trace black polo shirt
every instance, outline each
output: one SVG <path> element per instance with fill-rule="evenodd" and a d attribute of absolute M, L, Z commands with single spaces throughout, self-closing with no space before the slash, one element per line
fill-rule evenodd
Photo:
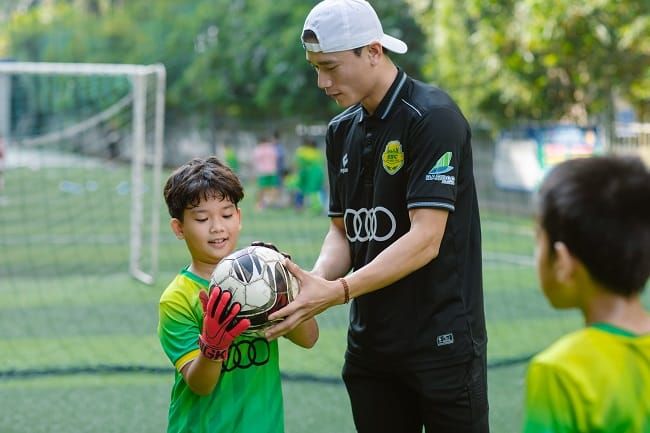
<path fill-rule="evenodd" d="M 486 336 L 483 305 L 480 224 L 472 162 L 470 126 L 457 106 L 444 91 L 409 78 L 401 69 L 394 82 L 372 116 L 359 104 L 349 108 L 330 121 L 326 138 L 330 196 L 329 217 L 343 217 L 354 269 L 360 269 L 410 229 L 409 208 L 438 208 L 450 211 L 438 257 L 410 275 L 382 289 L 360 296 L 352 301 L 346 358 L 352 361 L 381 365 L 399 365 L 416 368 L 449 365 L 467 360 L 485 350 Z"/>

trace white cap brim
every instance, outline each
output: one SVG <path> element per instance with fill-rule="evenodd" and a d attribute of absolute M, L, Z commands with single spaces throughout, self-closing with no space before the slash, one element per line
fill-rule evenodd
<path fill-rule="evenodd" d="M 384 34 L 380 41 L 381 45 L 391 51 L 399 54 L 403 54 L 407 52 L 408 48 L 407 44 L 401 40 L 396 38 L 389 35 Z"/>

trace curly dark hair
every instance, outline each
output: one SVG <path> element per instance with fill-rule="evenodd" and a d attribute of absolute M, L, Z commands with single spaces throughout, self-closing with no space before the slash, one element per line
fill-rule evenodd
<path fill-rule="evenodd" d="M 212 156 L 204 158 L 194 158 L 176 169 L 170 176 L 165 184 L 163 193 L 170 216 L 183 222 L 183 213 L 185 209 L 190 209 L 197 206 L 203 200 L 216 198 L 221 200 L 227 199 L 237 206 L 244 196 L 243 187 L 239 179 L 231 169 L 216 157 Z"/>

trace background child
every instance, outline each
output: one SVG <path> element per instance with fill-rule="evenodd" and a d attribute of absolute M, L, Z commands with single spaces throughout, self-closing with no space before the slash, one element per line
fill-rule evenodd
<path fill-rule="evenodd" d="M 305 206 L 312 210 L 316 214 L 322 213 L 323 208 L 323 204 L 321 195 L 325 184 L 325 165 L 326 165 L 324 153 L 318 149 L 316 141 L 310 138 L 305 138 L 300 146 L 296 149 L 295 156 L 295 162 L 297 173 L 298 194 L 296 198 L 296 205 L 299 209 Z"/>
<path fill-rule="evenodd" d="M 257 179 L 257 190 L 256 209 L 260 210 L 270 206 L 271 208 L 277 204 L 279 182 L 278 171 L 278 158 L 277 149 L 274 143 L 266 137 L 261 137 L 253 150 L 252 159 L 254 171 Z"/>
<path fill-rule="evenodd" d="M 233 171 L 215 157 L 193 159 L 172 173 L 164 188 L 164 195 L 171 218 L 171 227 L 177 238 L 184 240 L 191 257 L 190 265 L 183 269 L 166 288 L 160 299 L 158 334 L 164 351 L 176 369 L 168 418 L 168 432 L 226 433 L 239 432 L 284 432 L 282 395 L 279 371 L 277 342 L 269 342 L 264 338 L 239 336 L 250 324 L 247 319 L 237 320 L 236 315 L 240 308 L 239 303 L 231 303 L 230 293 L 214 288 L 208 300 L 207 291 L 212 272 L 221 259 L 235 250 L 241 227 L 241 213 L 238 204 L 244 195 L 242 185 Z M 308 348 L 314 345 L 318 337 L 318 329 L 315 320 L 306 322 L 287 337 L 296 344 Z"/>
<path fill-rule="evenodd" d="M 650 173 L 639 159 L 612 157 L 595 157 L 567 161 L 557 166 L 548 174 L 540 189 L 536 256 L 538 275 L 545 295 L 555 308 L 578 308 L 584 316 L 585 328 L 565 336 L 533 359 L 528 372 L 524 432 L 609 432 L 650 433 L 650 315 L 643 308 L 640 296 L 650 273 Z"/>

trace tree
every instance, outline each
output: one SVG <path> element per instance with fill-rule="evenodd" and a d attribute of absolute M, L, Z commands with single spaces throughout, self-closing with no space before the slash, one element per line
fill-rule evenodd
<path fill-rule="evenodd" d="M 551 2 L 544 0 L 458 0 L 439 0 L 433 1 L 409 0 L 418 11 L 419 23 L 428 33 L 431 60 L 425 67 L 433 80 L 442 82 L 466 105 L 471 113 L 479 113 L 498 124 L 521 120 L 568 120 L 586 124 L 598 115 L 611 113 L 613 92 L 618 93 L 633 104 L 640 115 L 647 113 L 650 99 L 650 3 L 636 0 L 559 0 Z"/>
<path fill-rule="evenodd" d="M 333 103 L 327 103 L 319 89 L 315 85 L 315 73 L 305 60 L 305 54 L 299 39 L 304 19 L 315 2 L 306 2 L 299 0 L 277 0 L 270 2 L 212 0 L 203 3 L 200 15 L 204 17 L 200 34 L 201 44 L 194 61 L 187 69 L 182 80 L 181 88 L 204 106 L 219 102 L 214 107 L 219 114 L 230 116 L 254 116 L 261 119 L 295 118 L 298 114 L 303 120 L 325 119 L 341 109 Z M 378 10 L 380 5 L 385 6 L 391 19 L 386 22 L 386 28 L 402 28 L 413 46 L 422 46 L 422 34 L 404 4 L 385 0 L 376 4 Z M 405 69 L 418 72 L 421 57 L 416 53 L 405 57 Z M 200 90 L 194 86 L 197 82 L 206 83 Z"/>
<path fill-rule="evenodd" d="M 216 127 L 224 119 L 254 119 L 277 122 L 284 119 L 317 120 L 324 121 L 340 110 L 333 102 L 327 100 L 315 84 L 315 73 L 304 59 L 305 55 L 299 39 L 305 17 L 316 1 L 292 0 L 277 0 L 270 2 L 247 0 L 157 0 L 153 8 L 150 1 L 69 0 L 32 8 L 25 13 L 15 15 L 6 29 L 12 56 L 18 60 L 126 63 L 163 63 L 167 69 L 168 92 L 167 103 L 171 119 L 191 116 L 201 118 L 207 124 Z M 381 16 L 385 16 L 384 25 L 387 32 L 405 39 L 411 49 L 408 54 L 394 58 L 407 72 L 418 75 L 422 59 L 421 52 L 424 39 L 417 24 L 402 1 L 376 0 L 375 6 Z"/>

